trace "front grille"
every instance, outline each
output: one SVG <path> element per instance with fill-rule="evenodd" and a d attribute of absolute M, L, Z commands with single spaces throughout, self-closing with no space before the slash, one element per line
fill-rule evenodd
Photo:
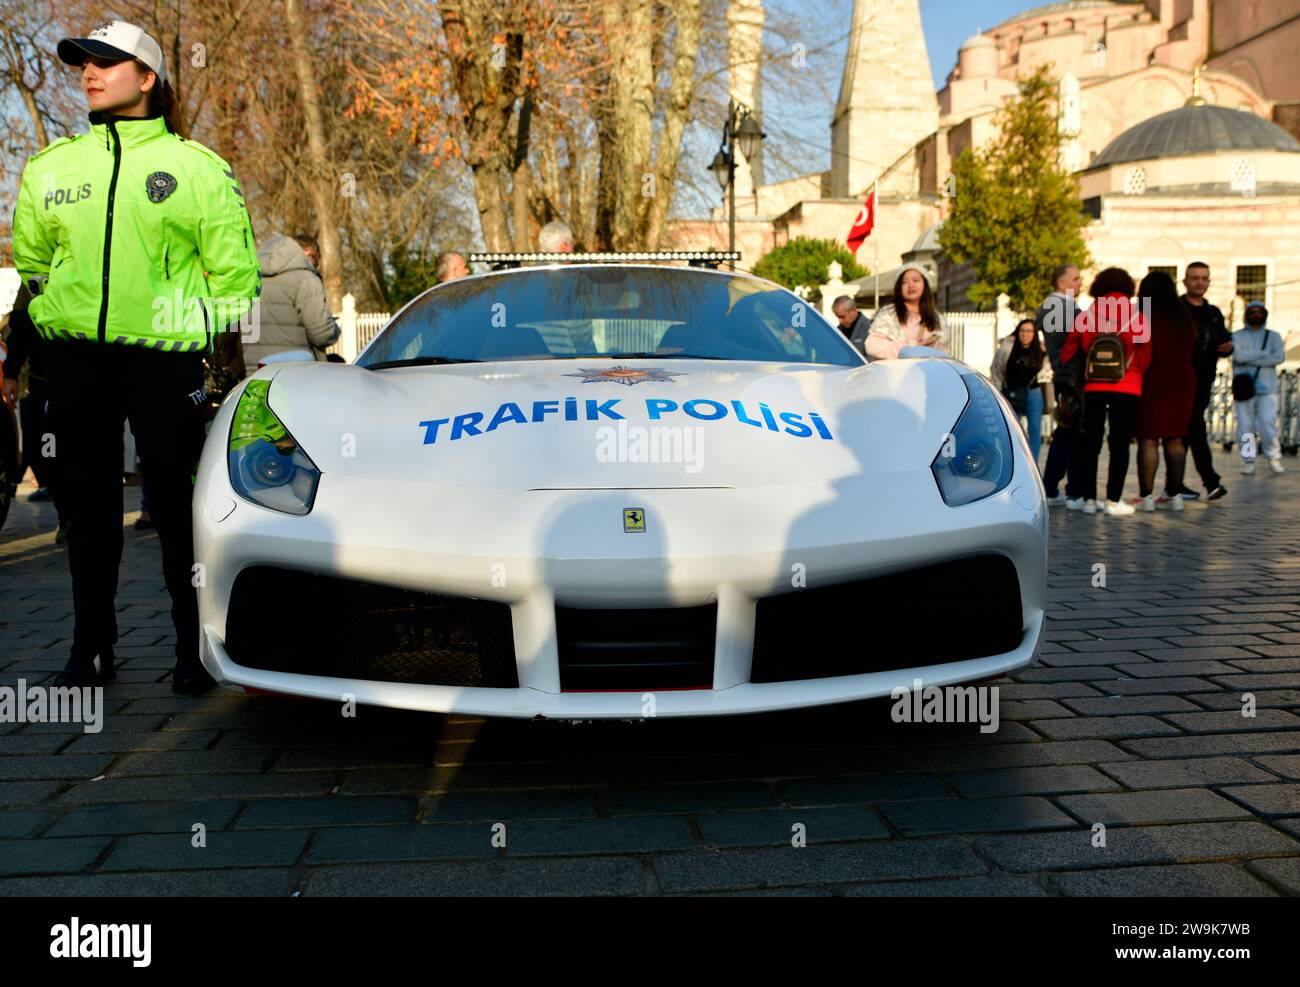
<path fill-rule="evenodd" d="M 751 682 L 779 682 L 909 668 L 1003 654 L 1020 646 L 1023 624 L 1019 584 L 1014 564 L 1002 555 L 985 555 L 822 588 L 815 587 L 758 601 Z"/>
<path fill-rule="evenodd" d="M 600 691 L 711 688 L 716 627 L 716 604 L 698 607 L 651 609 L 581 609 L 556 606 L 556 613 L 561 687 L 563 691 Z"/>
<path fill-rule="evenodd" d="M 403 683 L 472 687 L 517 688 L 510 608 L 507 604 L 425 593 L 269 566 L 256 566 L 242 570 L 236 578 L 228 611 L 226 649 L 234 661 L 246 667 L 280 672 Z"/>

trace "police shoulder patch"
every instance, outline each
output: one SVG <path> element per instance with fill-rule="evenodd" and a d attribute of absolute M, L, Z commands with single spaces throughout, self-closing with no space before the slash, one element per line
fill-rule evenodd
<path fill-rule="evenodd" d="M 149 175 L 146 180 L 146 187 L 149 199 L 155 203 L 160 203 L 175 191 L 177 184 L 176 178 L 168 172 L 158 171 Z"/>

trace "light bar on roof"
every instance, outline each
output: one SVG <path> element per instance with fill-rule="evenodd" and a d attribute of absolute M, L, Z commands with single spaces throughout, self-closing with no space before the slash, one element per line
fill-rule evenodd
<path fill-rule="evenodd" d="M 598 252 L 576 253 L 524 252 L 481 252 L 471 253 L 468 259 L 470 263 L 485 263 L 497 268 L 517 267 L 525 263 L 552 263 L 557 264 L 686 261 L 693 266 L 705 266 L 715 268 L 723 262 L 741 260 L 740 251 L 648 251 L 644 252 Z"/>

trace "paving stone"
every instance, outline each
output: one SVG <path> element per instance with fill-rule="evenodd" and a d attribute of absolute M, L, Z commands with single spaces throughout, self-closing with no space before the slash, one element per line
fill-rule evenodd
<path fill-rule="evenodd" d="M 292 773 L 280 775 L 186 775 L 174 777 L 125 778 L 106 778 L 102 781 L 77 783 L 60 795 L 59 800 L 63 804 L 106 803 L 171 799 L 184 800 L 326 795 L 336 784 L 334 773 Z"/>
<path fill-rule="evenodd" d="M 80 838 L 64 839 L 38 838 L 18 840 L 0 840 L 0 875 L 9 876 L 28 874 L 49 874 L 77 872 L 90 866 L 110 844 L 110 838 Z"/>
<path fill-rule="evenodd" d="M 1260 767 L 1289 779 L 1300 779 L 1300 754 L 1293 755 L 1274 755 L 1253 757 L 1252 761 Z"/>
<path fill-rule="evenodd" d="M 1281 753 L 1290 752 L 1300 749 L 1300 733 L 1287 731 L 1217 734 L 1162 738 L 1137 739 L 1124 742 L 1125 748 L 1140 756 L 1153 758 L 1172 757 L 1194 757 L 1219 754 L 1231 754 L 1235 755 Z"/>
<path fill-rule="evenodd" d="M 1052 889 L 1063 895 L 1093 897 L 1217 897 L 1274 896 L 1276 892 L 1237 866 L 1229 864 L 1186 864 L 1177 866 L 1115 867 L 1095 870 L 1067 872 L 1049 875 L 1044 879 Z M 1271 864 L 1278 862 L 1269 860 L 1259 862 Z"/>
<path fill-rule="evenodd" d="M 984 867 L 965 845 L 955 840 L 937 839 L 920 841 L 888 841 L 796 848 L 772 848 L 720 851 L 712 854 L 696 853 L 665 854 L 655 857 L 655 866 L 663 891 L 703 891 L 856 882 L 872 880 L 967 876 L 984 873 Z"/>
<path fill-rule="evenodd" d="M 939 780 L 930 775 L 915 773 L 900 773 L 819 778 L 788 782 L 781 786 L 781 797 L 792 806 L 807 806 L 849 804 L 870 804 L 910 798 L 943 797 L 949 793 Z"/>
<path fill-rule="evenodd" d="M 728 783 L 713 785 L 689 785 L 666 787 L 614 788 L 609 791 L 608 799 L 611 815 L 639 814 L 658 812 L 709 811 L 721 808 L 734 808 L 775 806 L 779 802 L 770 786 L 750 781 L 750 783 Z"/>
<path fill-rule="evenodd" d="M 609 819 L 523 820 L 509 825 L 507 855 L 512 856 L 613 854 L 624 853 L 644 853 L 693 848 L 695 844 L 688 820 L 683 816 L 650 815 Z"/>
<path fill-rule="evenodd" d="M 376 826 L 331 828 L 318 833 L 304 862 L 311 865 L 371 861 L 434 860 L 441 859 L 494 858 L 500 854 L 492 845 L 493 829 L 487 823 L 457 823 L 415 827 L 405 826 Z"/>
<path fill-rule="evenodd" d="M 118 759 L 109 773 L 110 777 L 176 776 L 190 774 L 222 774 L 243 773 L 262 774 L 275 756 L 272 752 L 253 750 L 184 750 L 132 753 Z"/>
<path fill-rule="evenodd" d="M 1253 717 L 1243 716 L 1240 710 L 1234 711 L 1168 714 L 1165 719 L 1186 731 L 1202 733 L 1240 732 L 1244 731 L 1294 729 L 1300 726 L 1300 717 L 1287 711 L 1275 709 L 1258 709 Z"/>
<path fill-rule="evenodd" d="M 1203 788 L 1161 790 L 1061 796 L 1057 800 L 1058 804 L 1087 826 L 1102 823 L 1108 826 L 1226 820 L 1250 818 L 1250 813 L 1222 796 Z"/>
<path fill-rule="evenodd" d="M 291 869 L 236 869 L 227 870 L 93 874 L 81 874 L 64 877 L 34 877 L 0 880 L 0 897 L 138 897 L 159 898 L 184 897 L 288 897 L 300 881 L 297 872 Z"/>
<path fill-rule="evenodd" d="M 1120 789 L 1119 784 L 1090 765 L 1065 765 L 1046 767 L 1029 767 L 944 773 L 944 777 L 961 795 L 974 798 L 1022 794 L 1027 795 L 1044 795 L 1074 792 L 1109 791 Z"/>
<path fill-rule="evenodd" d="M 879 810 L 905 836 L 1046 829 L 1075 826 L 1075 822 L 1045 799 L 1026 796 L 1001 798 L 951 799 L 892 803 Z"/>
<path fill-rule="evenodd" d="M 595 791 L 571 790 L 548 790 L 519 792 L 474 792 L 434 795 L 425 801 L 421 814 L 423 822 L 440 822 L 473 820 L 494 821 L 508 821 L 533 818 L 552 819 L 596 817 L 597 795 Z"/>
<path fill-rule="evenodd" d="M 1242 782 L 1264 782 L 1274 780 L 1267 773 L 1238 757 L 1209 757 L 1168 760 L 1153 760 L 1097 765 L 1101 770 L 1111 775 L 1129 788 L 1138 789 L 1173 788 L 1200 785 L 1221 785 Z"/>
<path fill-rule="evenodd" d="M 235 825 L 237 829 L 282 828 L 306 829 L 319 827 L 411 823 L 418 807 L 415 797 L 384 797 L 374 798 L 343 796 L 334 796 L 327 798 L 302 798 L 268 799 L 252 802 L 240 815 Z"/>
<path fill-rule="evenodd" d="M 1106 847 L 1093 846 L 1094 835 L 1089 827 L 1059 832 L 977 837 L 976 845 L 997 867 L 1014 872 L 1108 868 L 1130 865 L 1194 862 L 1268 855 L 1300 854 L 1300 843 L 1262 823 L 1231 821 L 1155 826 L 1111 827 L 1106 830 Z"/>
<path fill-rule="evenodd" d="M 308 841 L 308 833 L 271 831 L 229 832 L 209 830 L 206 835 L 206 847 L 194 847 L 190 832 L 161 835 L 135 835 L 122 838 L 101 866 L 101 872 L 132 870 L 167 870 L 270 866 L 289 866 L 297 861 Z"/>
<path fill-rule="evenodd" d="M 968 897 L 987 898 L 1021 896 L 1048 896 L 1048 891 L 1028 880 L 1000 876 L 996 877 L 978 877 L 948 880 L 885 882 L 859 885 L 843 888 L 842 895 L 854 897 Z"/>
<path fill-rule="evenodd" d="M 1151 736 L 1164 736 L 1180 733 L 1176 727 L 1150 716 L 1119 716 L 1113 717 L 1091 716 L 1069 719 L 1054 719 L 1035 721 L 1030 724 L 1051 740 L 1063 740 L 1093 738 L 1125 738 Z"/>
<path fill-rule="evenodd" d="M 795 825 L 803 826 L 801 833 L 807 844 L 889 838 L 890 832 L 875 814 L 860 806 L 836 806 L 832 807 L 773 810 L 763 809 L 701 814 L 696 817 L 696 823 L 706 843 L 716 847 L 773 845 L 790 846 L 795 836 Z"/>
<path fill-rule="evenodd" d="M 49 823 L 52 816 L 50 811 L 42 809 L 0 809 L 0 838 L 21 838 L 33 835 Z"/>
<path fill-rule="evenodd" d="M 343 865 L 313 868 L 304 896 L 402 896 L 415 897 L 472 896 L 582 896 L 638 895 L 654 891 L 654 884 L 639 861 L 629 857 L 594 857 L 590 858 L 531 858 L 445 863 Z"/>
<path fill-rule="evenodd" d="M 48 832 L 50 836 L 80 836 L 110 834 L 156 833 L 190 833 L 195 824 L 202 823 L 209 831 L 224 829 L 234 819 L 239 807 L 238 801 L 211 801 L 108 804 L 85 806 L 71 810 L 62 816 Z"/>
<path fill-rule="evenodd" d="M 1278 889 L 1284 894 L 1291 896 L 1300 896 L 1300 856 L 1278 859 L 1266 859 L 1250 861 L 1246 866 L 1252 872 Z"/>
<path fill-rule="evenodd" d="M 1091 717 L 1110 716 L 1130 716 L 1139 714 L 1198 711 L 1196 706 L 1182 698 L 1170 695 L 1140 695 L 1131 696 L 1080 697 L 1063 700 L 1063 705 L 1077 713 Z"/>
<path fill-rule="evenodd" d="M 1269 817 L 1300 815 L 1300 784 L 1275 783 L 1270 784 L 1233 786 L 1222 789 L 1224 794 L 1240 802 L 1258 815 Z"/>

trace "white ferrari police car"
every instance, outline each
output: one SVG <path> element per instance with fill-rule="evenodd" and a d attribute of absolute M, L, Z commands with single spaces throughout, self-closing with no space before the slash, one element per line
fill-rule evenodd
<path fill-rule="evenodd" d="M 204 666 L 222 684 L 247 690 L 424 710 L 517 717 L 576 718 L 713 715 L 785 709 L 889 695 L 897 687 L 944 685 L 996 676 L 1033 661 L 1045 617 L 1046 511 L 1041 482 L 1011 411 L 981 375 L 942 355 L 868 363 L 810 304 L 773 283 L 742 273 L 571 254 L 430 288 L 395 315 L 353 365 L 290 362 L 266 366 L 230 394 L 214 422 L 197 475 L 194 513 Z"/>

